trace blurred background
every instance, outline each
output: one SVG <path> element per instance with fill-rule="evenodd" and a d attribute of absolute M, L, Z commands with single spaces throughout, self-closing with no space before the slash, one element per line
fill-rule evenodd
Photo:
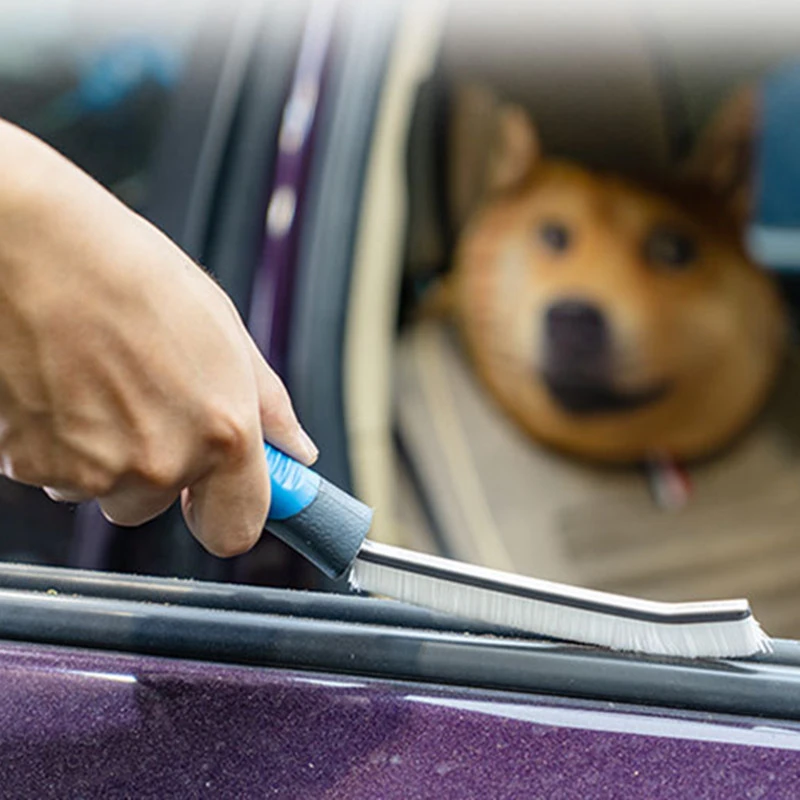
<path fill-rule="evenodd" d="M 466 87 L 481 85 L 501 101 L 521 104 L 535 121 L 544 153 L 636 179 L 660 180 L 677 172 L 725 101 L 744 86 L 764 86 L 800 61 L 800 11 L 791 3 L 601 0 L 580 2 L 255 0 L 248 2 L 117 0 L 0 0 L 0 115 L 44 138 L 165 231 L 216 276 L 235 301 L 259 346 L 286 381 L 302 422 L 321 448 L 320 472 L 376 507 L 374 538 L 498 567 L 663 600 L 747 596 L 770 634 L 798 637 L 800 542 L 800 390 L 791 355 L 772 400 L 749 434 L 723 453 L 701 464 L 605 469 L 547 451 L 516 426 L 488 396 L 445 322 L 420 321 L 418 311 L 429 289 L 450 270 L 466 217 L 456 186 L 472 173 L 456 156 L 464 129 L 458 101 Z M 0 484 L 0 558 L 13 561 L 337 591 L 270 536 L 244 556 L 222 562 L 207 555 L 188 534 L 176 509 L 137 530 L 114 528 L 94 508 L 57 506 L 39 492 L 3 480 Z M 800 265 L 800 170 L 788 155 L 774 203 L 757 147 L 748 154 L 747 175 L 762 190 L 746 221 L 750 256 L 779 283 L 791 316 L 798 294 L 794 268 Z M 755 126 L 763 140 L 787 120 L 762 115 Z M 800 81 L 779 84 L 788 109 L 800 94 Z"/>

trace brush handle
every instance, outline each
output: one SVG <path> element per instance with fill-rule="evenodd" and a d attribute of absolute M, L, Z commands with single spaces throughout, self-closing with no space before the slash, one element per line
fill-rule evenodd
<path fill-rule="evenodd" d="M 369 530 L 372 518 L 372 509 L 338 488 L 307 467 L 266 443 L 264 447 L 270 473 L 271 503 L 266 529 L 302 555 L 330 578 L 338 578 L 344 575 L 355 560 Z"/>

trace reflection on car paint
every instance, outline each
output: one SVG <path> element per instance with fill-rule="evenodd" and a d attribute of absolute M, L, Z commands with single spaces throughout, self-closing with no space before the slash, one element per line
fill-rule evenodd
<path fill-rule="evenodd" d="M 800 776 L 799 725 L 716 715 L 628 707 L 615 704 L 328 675 L 7 643 L 0 648 L 0 785 L 8 797 L 298 797 L 399 800 L 437 796 L 443 798 L 650 798 L 793 797 Z"/>

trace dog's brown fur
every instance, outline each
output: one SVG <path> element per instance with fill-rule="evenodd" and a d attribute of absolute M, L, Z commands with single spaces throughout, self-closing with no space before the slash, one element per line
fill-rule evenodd
<path fill-rule="evenodd" d="M 537 440 L 577 455 L 606 462 L 632 462 L 662 453 L 681 460 L 703 457 L 724 445 L 753 418 L 767 397 L 779 367 L 785 339 L 785 314 L 773 283 L 745 257 L 735 216 L 711 195 L 690 187 L 678 200 L 613 176 L 593 173 L 572 163 L 541 158 L 534 128 L 524 111 L 506 107 L 499 115 L 499 138 L 488 168 L 483 201 L 464 227 L 446 288 L 449 305 L 478 374 L 504 409 Z M 610 353 L 606 388 L 625 397 L 659 387 L 650 400 L 636 407 L 582 413 L 561 404 L 543 377 L 547 359 L 543 319 L 553 305 L 565 301 L 591 305 L 607 321 Z M 666 229 L 688 239 L 694 247 L 688 264 L 663 263 L 647 255 L 645 244 L 652 231 Z M 542 231 L 555 223 L 570 234 L 567 247 L 554 247 Z"/>

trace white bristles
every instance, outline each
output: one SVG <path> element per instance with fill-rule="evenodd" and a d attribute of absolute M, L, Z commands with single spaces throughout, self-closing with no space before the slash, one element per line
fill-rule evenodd
<path fill-rule="evenodd" d="M 371 554 L 379 554 L 379 558 L 357 558 L 349 580 L 354 588 L 468 619 L 510 628 L 556 639 L 651 655 L 693 658 L 718 658 L 741 657 L 771 650 L 769 640 L 745 604 L 735 607 L 738 601 L 674 604 L 654 603 L 529 579 L 414 553 L 369 542 L 367 546 Z M 474 584 L 483 581 L 504 581 L 517 590 L 507 592 Z M 547 599 L 522 596 L 519 587 L 547 592 Z M 747 613 L 740 618 L 730 619 L 730 608 L 744 608 Z M 674 621 L 681 614 L 703 617 L 702 621 Z M 635 613 L 644 610 L 656 620 L 638 618 Z M 421 574 L 420 565 L 430 573 L 439 570 L 441 575 Z"/>

